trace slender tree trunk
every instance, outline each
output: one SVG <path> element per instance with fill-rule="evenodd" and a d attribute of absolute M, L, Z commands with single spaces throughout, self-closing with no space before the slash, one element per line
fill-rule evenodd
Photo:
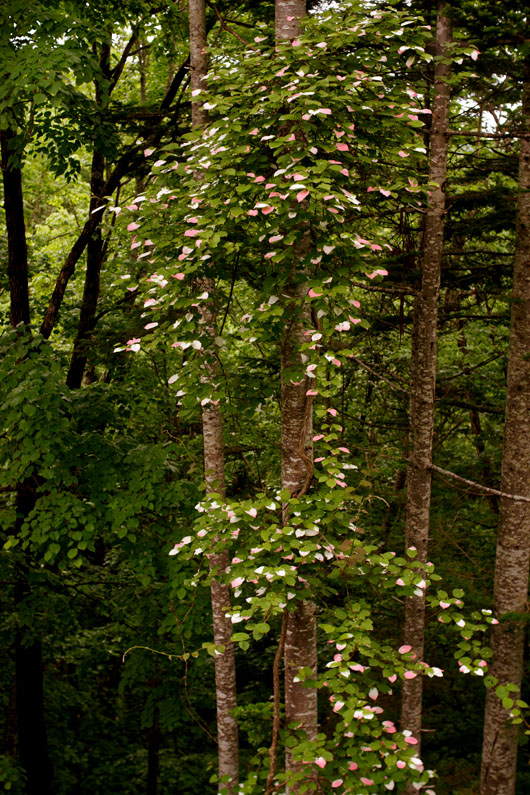
<path fill-rule="evenodd" d="M 96 313 L 100 290 L 100 275 L 104 257 L 104 246 L 100 224 L 94 228 L 87 242 L 87 256 L 84 289 L 78 327 L 66 382 L 72 390 L 81 386 L 87 362 L 87 350 L 91 334 L 96 324 Z M 89 218 L 98 215 L 97 209 L 104 205 L 103 194 L 105 178 L 105 157 L 94 147 L 91 168 Z M 99 62 L 102 78 L 110 81 L 111 76 L 110 65 L 111 46 L 109 42 L 102 42 L 99 52 Z M 103 93 L 101 81 L 95 80 L 96 105 L 104 110 L 109 98 Z M 93 46 L 97 55 L 97 45 Z"/>
<path fill-rule="evenodd" d="M 103 242 L 101 230 L 101 226 L 97 226 L 93 231 L 87 243 L 87 252 L 86 269 L 83 296 L 76 336 L 66 382 L 71 389 L 76 389 L 81 386 L 87 362 L 87 347 L 89 343 L 91 334 L 96 324 L 96 313 L 100 290 L 100 276 L 103 259 Z M 101 193 L 104 181 L 105 157 L 98 152 L 94 151 L 92 161 L 90 190 L 91 194 L 89 208 L 90 214 L 101 205 Z"/>
<path fill-rule="evenodd" d="M 48 750 L 44 713 L 43 673 L 41 641 L 37 633 L 17 622 L 14 645 L 15 667 L 15 684 L 16 746 L 18 758 L 26 774 L 26 795 L 50 795 L 52 784 L 52 770 Z M 28 262 L 25 229 L 21 168 L 9 165 L 9 143 L 14 134 L 12 130 L 0 131 L 1 154 L 4 194 L 4 203 L 8 243 L 8 275 L 10 287 L 10 322 L 15 328 L 21 325 L 29 326 L 30 316 Z M 13 531 L 17 535 L 23 522 L 33 509 L 36 500 L 35 489 L 37 485 L 34 478 L 27 478 L 18 484 L 16 496 L 16 519 Z M 15 567 L 14 605 L 16 613 L 30 594 L 28 582 L 28 565 L 24 560 Z"/>
<path fill-rule="evenodd" d="M 28 264 L 21 168 L 9 163 L 9 145 L 14 136 L 14 132 L 8 129 L 0 131 L 1 159 L 4 197 L 3 195 L 7 235 L 8 251 L 8 275 L 11 299 L 10 310 L 10 322 L 15 328 L 21 324 L 30 325 L 30 313 Z"/>
<path fill-rule="evenodd" d="M 284 332 L 281 347 L 282 392 L 281 415 L 282 465 L 282 488 L 288 490 L 293 495 L 301 495 L 307 490 L 313 471 L 312 417 L 311 397 L 306 396 L 310 380 L 306 377 L 299 383 L 293 384 L 284 377 L 285 370 L 300 362 L 299 348 L 304 339 L 304 330 L 310 320 L 300 305 L 307 294 L 306 282 L 294 283 L 295 275 L 286 289 L 292 300 L 290 315 L 293 319 Z M 317 733 L 317 689 L 305 687 L 295 680 L 301 667 L 310 667 L 315 679 L 317 674 L 317 657 L 315 604 L 310 600 L 298 601 L 294 611 L 288 614 L 284 651 L 285 679 L 285 717 L 287 725 L 294 724 L 296 729 L 302 729 L 310 740 L 315 740 Z M 294 761 L 288 746 L 286 752 L 286 771 L 288 776 L 306 770 L 305 786 L 313 772 L 302 763 Z M 299 793 L 299 783 L 287 786 L 287 793 Z M 286 525 L 289 520 L 288 505 L 283 508 L 283 521 Z M 309 789 L 305 792 L 310 795 L 317 790 Z"/>
<path fill-rule="evenodd" d="M 530 194 L 530 58 L 527 54 L 525 61 L 525 73 L 523 89 L 523 131 L 528 135 L 520 140 L 519 176 L 513 294 L 507 380 L 507 390 L 501 488 L 503 492 L 530 497 Z M 530 547 L 530 509 L 527 503 L 501 497 L 494 587 L 495 613 L 500 622 L 492 631 L 493 656 L 491 672 L 502 685 L 512 683 L 519 687 L 522 680 L 525 620 L 502 620 L 506 614 L 527 615 Z M 518 727 L 508 725 L 509 714 L 493 690 L 488 690 L 486 701 L 481 778 L 481 795 L 511 795 L 515 794 Z M 518 694 L 510 693 L 510 697 L 517 698 Z"/>
<path fill-rule="evenodd" d="M 413 351 L 411 363 L 410 430 L 412 446 L 407 476 L 406 547 L 416 547 L 418 560 L 425 564 L 427 557 L 430 512 L 432 448 L 433 440 L 436 370 L 437 323 L 444 230 L 446 168 L 447 161 L 450 88 L 446 81 L 450 70 L 449 65 L 437 61 L 435 68 L 434 98 L 431 134 L 429 180 L 438 186 L 432 188 L 427 207 L 423 240 L 422 273 L 421 289 L 416 299 L 413 324 Z M 418 660 L 422 660 L 424 651 L 425 598 L 424 591 L 421 596 L 411 596 L 406 600 L 404 638 Z M 418 740 L 418 753 L 422 720 L 422 676 L 404 682 L 401 715 L 402 727 L 411 731 Z M 451 41 L 451 22 L 447 15 L 448 3 L 439 2 L 436 35 L 436 55 L 445 54 Z"/>
<path fill-rule="evenodd" d="M 286 370 L 301 361 L 300 347 L 304 339 L 304 331 L 309 323 L 308 313 L 303 304 L 308 289 L 302 274 L 294 269 L 284 291 L 290 300 L 292 322 L 284 331 L 281 342 L 281 361 L 282 383 L 281 406 L 282 473 L 282 488 L 300 496 L 308 489 L 313 470 L 312 421 L 311 397 L 306 395 L 309 380 L 305 377 L 300 383 L 294 384 L 284 376 Z M 294 724 L 295 728 L 303 730 L 309 740 L 315 740 L 318 731 L 317 688 L 307 688 L 295 681 L 299 668 L 308 666 L 317 678 L 316 609 L 313 600 L 304 600 L 297 603 L 294 611 L 288 613 L 284 652 L 285 680 L 285 717 L 287 725 Z M 275 33 L 278 40 L 295 39 L 300 33 L 300 22 L 306 13 L 306 0 L 275 0 Z M 288 746 L 286 754 L 287 793 L 299 793 L 301 782 L 290 783 L 288 778 L 305 770 L 304 791 L 309 795 L 317 791 L 310 783 L 315 773 L 303 763 L 294 761 Z M 303 260 L 310 247 L 309 230 L 305 233 L 294 254 L 294 261 Z M 284 505 L 283 514 L 284 525 L 289 521 L 289 510 Z"/>
<path fill-rule="evenodd" d="M 16 692 L 15 697 L 17 733 L 17 753 L 20 764 L 26 774 L 26 784 L 25 795 L 52 795 L 52 766 L 49 758 L 44 708 L 43 665 L 41 640 L 36 632 L 17 621 L 15 633 L 15 666 Z M 34 508 L 36 500 L 35 491 L 37 484 L 33 477 L 22 482 L 17 489 L 17 520 L 13 531 L 18 534 L 21 524 Z M 24 560 L 15 567 L 14 610 L 18 611 L 30 596 L 30 587 L 28 583 L 28 564 Z"/>
<path fill-rule="evenodd" d="M 237 705 L 237 699 L 234 646 L 231 642 L 232 624 L 225 616 L 230 604 L 230 588 L 223 583 L 213 580 L 211 586 L 211 595 L 214 643 L 225 647 L 224 653 L 215 656 L 215 668 L 218 746 L 218 778 L 228 777 L 228 784 L 219 783 L 219 789 L 227 791 L 229 795 L 235 795 L 238 787 L 239 770 L 237 721 L 232 714 Z M 205 474 L 207 493 L 219 493 L 224 499 L 225 487 L 223 433 L 222 414 L 218 405 L 210 404 L 204 407 L 202 416 Z M 191 86 L 192 90 L 206 87 L 204 79 L 207 71 L 205 0 L 189 0 Z M 211 302 L 202 309 L 202 320 L 206 332 L 212 340 L 217 335 L 215 309 Z M 194 128 L 203 127 L 207 122 L 207 113 L 202 107 L 203 101 L 192 102 L 192 124 Z M 228 552 L 210 556 L 210 567 L 213 572 L 223 572 L 229 564 Z M 205 366 L 205 377 L 213 386 L 218 376 L 218 366 L 213 358 Z M 215 285 L 211 280 L 203 280 L 202 286 L 212 296 Z"/>
<path fill-rule="evenodd" d="M 160 738 L 159 711 L 155 706 L 152 725 L 148 731 L 147 736 L 148 767 L 147 776 L 146 795 L 158 795 L 158 784 L 160 764 L 159 763 Z"/>

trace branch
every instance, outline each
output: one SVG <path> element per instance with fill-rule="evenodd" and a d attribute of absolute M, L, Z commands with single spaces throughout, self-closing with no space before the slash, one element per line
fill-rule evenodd
<path fill-rule="evenodd" d="M 413 288 L 391 287 L 391 288 L 365 283 L 361 283 L 353 281 L 349 283 L 352 285 L 368 291 L 380 292 L 395 295 L 415 295 L 419 292 Z"/>
<path fill-rule="evenodd" d="M 473 488 L 476 488 L 487 494 L 523 502 L 530 503 L 530 497 L 510 494 L 499 490 L 488 487 L 460 476 L 452 472 L 432 464 L 431 464 L 430 469 L 434 471 L 463 483 Z"/>
<path fill-rule="evenodd" d="M 483 361 L 473 366 L 470 366 L 465 368 L 459 372 L 453 375 L 438 377 L 438 383 L 444 382 L 458 378 L 464 375 L 468 375 L 475 370 L 480 368 L 501 357 L 504 354 L 496 353 L 495 354 Z"/>
<path fill-rule="evenodd" d="M 53 329 L 58 316 L 66 288 L 74 272 L 78 261 L 83 253 L 92 234 L 101 222 L 104 209 L 90 215 L 67 257 L 56 280 L 55 286 L 39 331 L 45 339 L 48 339 Z M 122 177 L 134 164 L 136 160 L 140 160 L 141 148 L 137 147 L 121 157 L 102 189 L 101 198 L 103 209 L 108 198 L 114 193 Z"/>
<path fill-rule="evenodd" d="M 217 8 L 217 6 L 207 0 L 208 4 L 214 11 L 219 21 L 221 29 L 224 30 L 232 35 L 240 42 L 246 46 L 251 48 L 256 52 L 259 50 L 251 44 L 240 36 L 237 32 L 228 27 L 225 20 L 221 15 Z"/>
<path fill-rule="evenodd" d="M 133 28 L 132 34 L 123 51 L 119 61 L 111 72 L 111 77 L 109 93 L 110 94 L 116 85 L 120 78 L 127 60 L 131 54 L 132 49 L 137 39 L 138 32 L 136 28 Z"/>
<path fill-rule="evenodd" d="M 448 130 L 448 135 L 451 136 L 477 137 L 478 138 L 507 139 L 519 139 L 523 138 L 525 139 L 530 137 L 530 133 L 519 133 L 515 132 L 509 133 L 488 133 L 481 131 L 464 131 Z"/>
<path fill-rule="evenodd" d="M 404 393 L 408 395 L 410 391 L 392 382 L 387 378 L 379 373 L 375 370 L 353 355 L 349 357 L 354 361 L 360 366 L 375 376 L 389 385 L 393 389 Z"/>

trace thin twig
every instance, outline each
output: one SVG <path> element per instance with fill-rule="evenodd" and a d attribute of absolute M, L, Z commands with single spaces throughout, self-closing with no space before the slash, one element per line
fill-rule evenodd
<path fill-rule="evenodd" d="M 356 356 L 352 355 L 349 357 L 358 364 L 364 369 L 374 375 L 378 378 L 386 383 L 393 389 L 404 393 L 408 395 L 409 394 L 408 390 L 394 383 L 382 375 L 359 359 Z"/>
<path fill-rule="evenodd" d="M 208 3 L 213 9 L 219 21 L 221 29 L 224 30 L 232 35 L 239 41 L 247 47 L 249 47 L 255 51 L 259 52 L 258 48 L 254 47 L 254 46 L 244 39 L 235 31 L 228 27 L 228 26 L 215 5 L 212 3 Z"/>
<path fill-rule="evenodd" d="M 273 665 L 273 724 L 271 744 L 269 749 L 270 767 L 267 778 L 265 795 L 272 795 L 274 778 L 276 770 L 277 754 L 277 748 L 280 724 L 280 667 L 285 641 L 288 617 L 288 612 L 286 608 L 283 613 L 281 631 L 278 648 L 275 657 Z"/>
<path fill-rule="evenodd" d="M 226 308 L 219 332 L 219 336 L 223 336 L 222 335 L 227 318 L 230 307 L 237 275 L 237 271 L 239 262 L 239 251 L 236 258 L 232 281 L 228 298 Z"/>

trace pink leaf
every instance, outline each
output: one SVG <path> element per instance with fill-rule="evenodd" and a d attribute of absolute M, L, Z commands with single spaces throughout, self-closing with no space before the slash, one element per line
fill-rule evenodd
<path fill-rule="evenodd" d="M 413 671 L 406 671 L 404 674 L 404 678 L 408 680 L 409 680 L 413 679 L 417 677 L 417 673 Z"/>
<path fill-rule="evenodd" d="M 404 654 L 409 652 L 413 649 L 412 648 L 411 646 L 407 644 L 408 645 L 403 645 L 399 648 L 398 652 L 401 654 Z"/>
<path fill-rule="evenodd" d="M 257 216 L 258 214 L 258 210 L 254 209 L 252 209 L 247 212 L 247 215 L 253 216 Z"/>
<path fill-rule="evenodd" d="M 296 198 L 299 203 L 303 201 L 309 194 L 309 190 L 302 190 L 296 194 Z"/>
<path fill-rule="evenodd" d="M 344 143 L 339 143 L 337 144 L 336 145 L 336 149 L 339 151 L 347 151 L 350 149 L 349 148 L 348 144 Z"/>
<path fill-rule="evenodd" d="M 331 787 L 333 788 L 337 788 L 341 786 L 343 783 L 343 779 L 336 779 L 331 783 Z"/>
<path fill-rule="evenodd" d="M 134 231 L 139 228 L 139 224 L 136 223 L 136 222 L 132 222 L 128 224 L 127 229 L 128 232 Z"/>
<path fill-rule="evenodd" d="M 315 764 L 321 768 L 323 768 L 325 767 L 327 763 L 326 761 L 323 757 L 319 757 L 315 759 Z"/>
<path fill-rule="evenodd" d="M 175 278 L 178 280 L 182 280 L 185 278 L 185 274 L 183 273 L 175 273 L 177 274 L 173 274 L 173 278 Z"/>
<path fill-rule="evenodd" d="M 263 207 L 262 210 L 261 210 L 264 215 L 270 214 L 274 209 L 272 206 L 265 206 L 267 207 Z"/>

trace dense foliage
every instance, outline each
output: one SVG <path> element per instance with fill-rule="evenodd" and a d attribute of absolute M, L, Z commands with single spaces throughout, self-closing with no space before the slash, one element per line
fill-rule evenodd
<path fill-rule="evenodd" d="M 310 741 L 280 717 L 277 786 L 284 747 L 316 769 L 318 791 L 370 793 L 410 787 L 439 795 L 478 792 L 485 687 L 494 688 L 526 740 L 525 694 L 488 676 L 499 494 L 516 207 L 524 42 L 524 7 L 481 3 L 482 30 L 465 3 L 456 8 L 444 263 L 438 325 L 438 364 L 429 563 L 424 567 L 404 542 L 412 322 L 421 269 L 421 231 L 430 189 L 428 174 L 435 12 L 421 3 L 316 5 L 296 41 L 275 42 L 270 4 L 219 4 L 208 9 L 210 72 L 201 94 L 188 88 L 187 15 L 181 5 L 122 0 L 110 9 L 68 1 L 34 6 L 8 0 L 0 8 L 3 85 L 0 94 L 3 173 L 21 178 L 31 324 L 13 327 L 14 275 L 24 273 L 20 248 L 13 250 L 7 194 L 0 243 L 0 325 L 2 597 L 0 786 L 11 793 L 203 793 L 217 790 L 214 658 L 208 588 L 213 575 L 230 585 L 236 650 L 242 793 L 265 793 L 275 712 L 273 672 L 285 609 L 308 598 L 317 604 L 319 677 L 301 667 L 298 677 L 319 692 L 319 735 Z M 297 384 L 307 379 L 307 410 L 315 456 L 308 481 L 298 494 L 281 488 L 281 380 Z M 200 409 L 219 405 L 224 421 L 226 495 L 205 492 Z M 398 727 L 401 683 L 425 675 L 422 758 L 415 754 L 415 738 Z M 428 594 L 425 662 L 402 643 L 403 601 L 418 591 Z M 286 328 L 303 323 L 306 339 L 288 372 L 279 369 Z M 191 101 L 209 110 L 208 127 L 191 130 Z M 522 747 L 517 793 L 528 791 L 528 753 Z M 226 551 L 230 569 L 210 572 L 208 557 Z M 216 335 L 205 322 L 205 306 L 217 317 Z"/>

